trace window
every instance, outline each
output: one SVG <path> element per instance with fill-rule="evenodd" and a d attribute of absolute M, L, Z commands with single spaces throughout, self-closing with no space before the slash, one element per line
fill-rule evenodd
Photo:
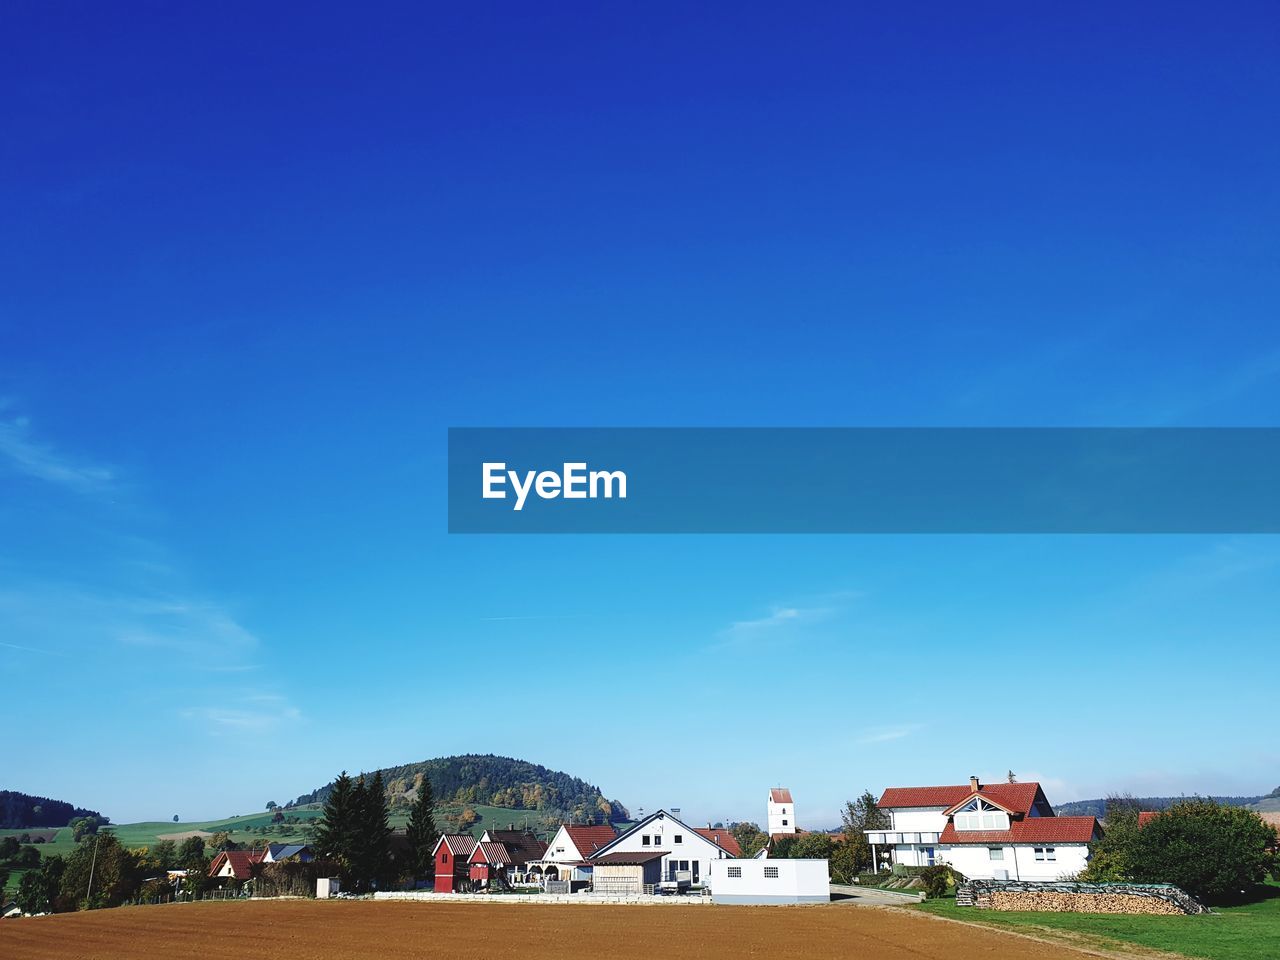
<path fill-rule="evenodd" d="M 673 836 L 673 844 L 681 844 L 683 839 L 682 835 L 678 834 Z"/>
<path fill-rule="evenodd" d="M 727 876 L 730 878 L 741 878 L 742 874 L 742 868 L 739 866 L 731 866 L 727 868 Z"/>
<path fill-rule="evenodd" d="M 935 848 L 931 846 L 921 848 L 927 866 L 934 866 L 936 862 Z"/>
<path fill-rule="evenodd" d="M 782 824 L 783 826 L 787 826 L 789 822 L 787 819 L 782 819 Z"/>
<path fill-rule="evenodd" d="M 442 857 L 441 862 L 445 864 L 449 863 L 449 856 L 447 851 L 442 851 Z"/>
<path fill-rule="evenodd" d="M 563 854 L 565 849 L 564 847 L 557 847 L 556 849 L 556 853 L 559 854 Z"/>
<path fill-rule="evenodd" d="M 775 866 L 764 866 L 764 878 L 779 878 L 779 868 Z"/>
<path fill-rule="evenodd" d="M 651 836 L 646 834 L 641 837 L 642 846 L 647 846 L 651 845 Z"/>
<path fill-rule="evenodd" d="M 1035 860 L 1040 861 L 1056 861 L 1056 850 L 1052 847 L 1035 847 L 1034 852 Z"/>
<path fill-rule="evenodd" d="M 989 848 L 989 859 L 992 861 L 1002 861 L 1004 852 L 1002 848 Z"/>

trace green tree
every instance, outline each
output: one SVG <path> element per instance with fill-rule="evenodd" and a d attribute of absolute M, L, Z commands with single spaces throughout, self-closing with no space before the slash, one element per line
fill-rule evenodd
<path fill-rule="evenodd" d="M 111 832 L 103 832 L 92 839 L 80 844 L 67 859 L 60 886 L 60 898 L 80 909 L 118 906 L 135 894 L 142 880 L 137 857 L 121 845 L 117 837 Z"/>
<path fill-rule="evenodd" d="M 267 802 L 265 808 L 267 811 L 271 811 L 275 810 L 278 804 L 273 800 Z"/>
<path fill-rule="evenodd" d="M 381 772 L 376 772 L 366 784 L 362 776 L 357 785 L 358 800 L 357 804 L 356 839 L 352 855 L 357 890 L 364 891 L 377 888 L 391 877 L 390 839 L 392 832 L 386 795 Z"/>
<path fill-rule="evenodd" d="M 230 833 L 224 830 L 213 833 L 209 839 L 207 844 L 208 848 L 216 852 L 236 849 L 236 845 L 231 840 Z"/>
<path fill-rule="evenodd" d="M 323 813 L 315 833 L 315 845 L 321 856 L 335 860 L 345 869 L 349 866 L 348 862 L 355 832 L 355 784 L 344 770 L 336 780 L 323 807 Z"/>
<path fill-rule="evenodd" d="M 1103 835 L 1091 845 L 1089 862 L 1079 879 L 1091 882 L 1122 882 L 1132 878 L 1135 866 L 1135 846 L 1138 830 L 1140 803 L 1129 794 L 1112 794 L 1104 799 Z"/>
<path fill-rule="evenodd" d="M 422 776 L 417 785 L 417 793 L 406 829 L 409 848 L 410 865 L 415 878 L 431 878 L 434 874 L 434 862 L 433 853 L 439 838 L 439 832 L 435 822 L 435 803 L 431 783 L 428 777 Z"/>
<path fill-rule="evenodd" d="M 889 829 L 890 821 L 888 814 L 878 808 L 875 795 L 867 789 L 860 796 L 846 803 L 842 815 L 843 846 L 847 846 L 840 859 L 842 867 L 854 874 L 877 869 L 872 860 L 872 850 L 865 831 Z"/>
<path fill-rule="evenodd" d="M 53 912 L 56 908 L 59 894 L 62 875 L 65 869 L 65 860 L 58 856 L 52 856 L 44 859 L 39 868 L 31 870 L 24 874 L 19 883 L 16 895 L 16 901 L 24 913 L 32 914 Z"/>
<path fill-rule="evenodd" d="M 151 855 L 161 870 L 174 869 L 178 861 L 176 843 L 172 840 L 160 840 L 149 848 Z"/>
<path fill-rule="evenodd" d="M 20 847 L 18 839 L 12 836 L 0 837 L 0 861 L 8 861 L 17 855 Z"/>
<path fill-rule="evenodd" d="M 758 825 L 752 822 L 738 822 L 730 825 L 730 832 L 738 842 L 743 857 L 751 857 L 769 844 L 769 836 L 762 831 Z"/>
<path fill-rule="evenodd" d="M 205 854 L 205 840 L 196 834 L 185 839 L 179 847 L 176 854 L 178 862 L 185 868 L 191 861 L 203 858 Z"/>
<path fill-rule="evenodd" d="M 1212 800 L 1196 798 L 1178 802 L 1137 830 L 1132 839 L 1131 877 L 1137 881 L 1173 883 L 1208 903 L 1225 903 L 1245 896 L 1275 868 L 1273 849 L 1277 841 L 1276 831 L 1254 812 L 1243 808 L 1224 806 Z"/>

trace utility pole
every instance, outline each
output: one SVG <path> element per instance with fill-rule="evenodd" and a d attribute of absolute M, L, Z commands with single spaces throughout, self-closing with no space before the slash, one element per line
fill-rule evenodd
<path fill-rule="evenodd" d="M 98 851 L 98 844 L 100 840 L 100 833 L 95 833 L 95 839 L 94 850 L 91 862 L 91 869 L 89 877 L 87 894 L 86 895 L 86 909 L 90 909 L 92 886 L 96 864 L 96 855 Z"/>

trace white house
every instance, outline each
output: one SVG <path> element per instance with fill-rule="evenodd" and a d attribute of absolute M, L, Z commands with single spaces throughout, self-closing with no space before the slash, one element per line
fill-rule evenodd
<path fill-rule="evenodd" d="M 710 883 L 712 899 L 714 903 L 747 904 L 824 903 L 830 900 L 829 862 L 824 859 L 789 859 L 750 858 L 712 861 L 710 868 Z"/>
<path fill-rule="evenodd" d="M 530 864 L 531 871 L 547 880 L 586 881 L 592 878 L 592 866 L 586 862 L 599 849 L 614 839 L 617 834 L 612 826 L 576 826 L 561 823 L 541 859 Z"/>
<path fill-rule="evenodd" d="M 768 833 L 772 836 L 783 834 L 793 834 L 797 832 L 793 799 L 789 789 L 779 787 L 770 789 L 767 808 Z"/>
<path fill-rule="evenodd" d="M 661 876 L 663 881 L 687 880 L 693 884 L 703 883 L 710 875 L 711 864 L 717 860 L 733 858 L 737 849 L 736 843 L 729 844 L 727 831 L 691 828 L 665 810 L 658 810 L 644 818 L 629 829 L 597 849 L 592 858 L 596 860 L 617 853 L 635 854 L 661 852 Z M 726 838 L 719 843 L 715 838 L 723 833 Z"/>
<path fill-rule="evenodd" d="M 876 864 L 882 868 L 887 862 L 919 867 L 946 862 L 970 879 L 1004 879 L 1028 881 L 1051 881 L 1074 875 L 1088 864 L 1090 842 L 1102 835 L 1095 817 L 1057 817 L 1037 782 L 984 784 L 972 776 L 968 784 L 955 786 L 886 788 L 877 805 L 891 817 L 888 830 L 866 830 Z"/>

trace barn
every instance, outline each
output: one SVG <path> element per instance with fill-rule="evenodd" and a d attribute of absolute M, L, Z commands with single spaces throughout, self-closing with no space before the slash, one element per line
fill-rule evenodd
<path fill-rule="evenodd" d="M 652 893 L 662 878 L 663 851 L 619 852 L 591 858 L 592 874 L 592 889 L 594 893 L 619 896 L 635 896 L 646 893 Z"/>
<path fill-rule="evenodd" d="M 478 842 L 470 834 L 445 834 L 440 837 L 433 854 L 435 866 L 434 891 L 441 893 L 460 892 L 469 885 L 468 872 L 469 859 Z"/>

